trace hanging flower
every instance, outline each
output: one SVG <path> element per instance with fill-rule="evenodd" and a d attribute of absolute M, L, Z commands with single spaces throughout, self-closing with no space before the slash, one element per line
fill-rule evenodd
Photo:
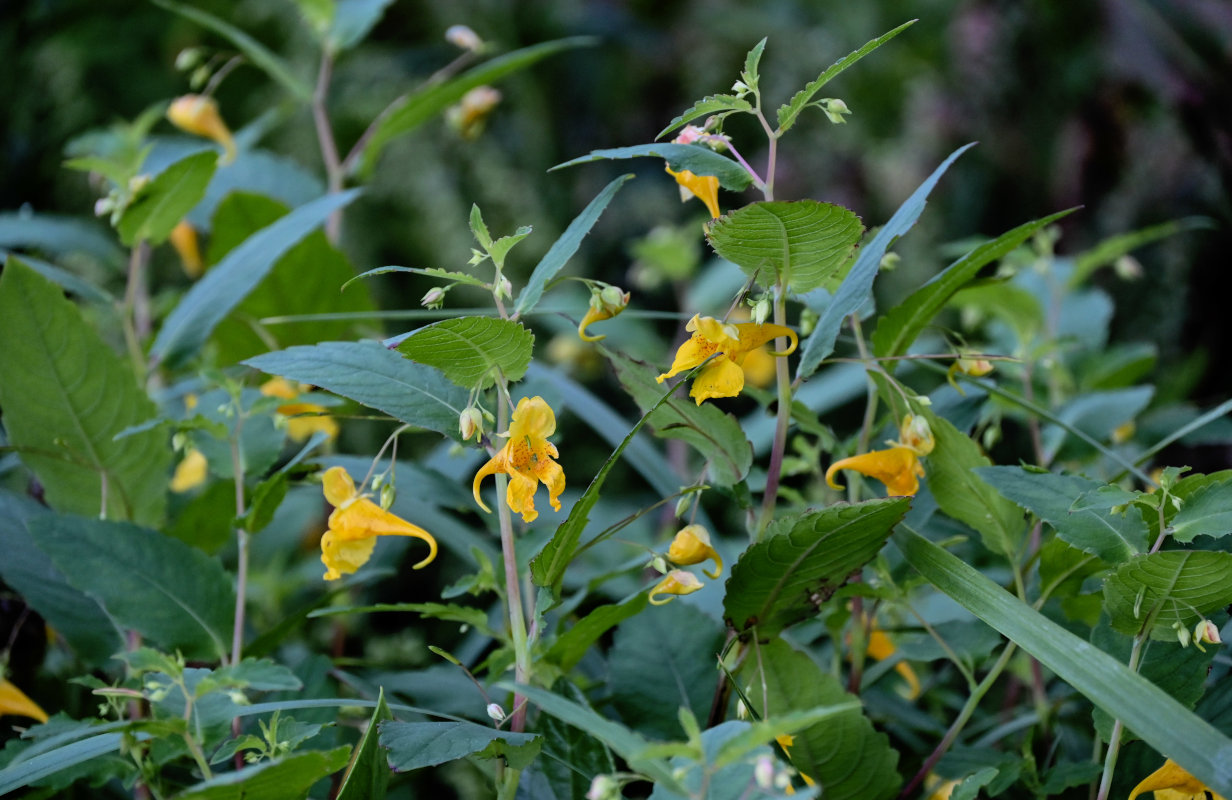
<path fill-rule="evenodd" d="M 710 536 L 705 527 L 697 524 L 690 524 L 677 532 L 669 548 L 667 559 L 678 566 L 688 566 L 702 563 L 712 559 L 715 563 L 715 571 L 703 570 L 704 573 L 712 579 L 716 579 L 722 574 L 723 560 L 711 544 Z"/>
<path fill-rule="evenodd" d="M 974 377 L 982 377 L 991 373 L 994 369 L 994 364 L 986 359 L 969 357 L 967 353 L 962 353 L 959 358 L 955 359 L 947 371 L 947 382 L 961 395 L 965 396 L 965 393 L 955 380 L 955 375 L 959 373 Z"/>
<path fill-rule="evenodd" d="M 427 531 L 383 509 L 366 497 L 359 494 L 350 476 L 343 467 L 333 467 L 326 471 L 323 477 L 324 498 L 335 507 L 328 520 L 328 529 L 321 539 L 322 561 L 327 568 L 324 579 L 335 580 L 346 574 L 352 574 L 367 562 L 375 548 L 376 537 L 388 535 L 410 536 L 424 540 L 430 549 L 426 558 L 414 565 L 413 569 L 419 569 L 430 563 L 437 555 L 437 542 Z"/>
<path fill-rule="evenodd" d="M 889 496 L 914 496 L 920 487 L 918 479 L 926 474 L 918 459 L 931 452 L 935 443 L 926 419 L 909 415 L 902 422 L 899 441 L 887 442 L 889 449 L 875 451 L 839 460 L 828 468 L 825 477 L 827 484 L 833 489 L 843 489 L 841 485 L 834 482 L 833 476 L 838 470 L 849 469 L 883 482 Z"/>
<path fill-rule="evenodd" d="M 236 146 L 231 133 L 220 115 L 217 102 L 213 97 L 192 94 L 182 96 L 173 101 L 167 112 L 167 118 L 175 126 L 189 133 L 208 138 L 223 146 L 224 154 L 219 163 L 223 165 L 232 163 L 236 155 Z"/>
<path fill-rule="evenodd" d="M 1154 792 L 1156 800 L 1204 800 L 1208 797 L 1218 800 L 1225 800 L 1171 759 L 1167 759 L 1161 767 L 1138 784 L 1130 794 L 1129 800 L 1133 800 L 1145 792 Z"/>
<path fill-rule="evenodd" d="M 722 323 L 714 318 L 695 315 L 686 326 L 686 330 L 692 333 L 692 337 L 680 346 L 669 371 L 656 377 L 659 383 L 670 377 L 698 366 L 711 356 L 717 354 L 695 377 L 690 393 L 699 406 L 705 399 L 737 396 L 743 388 L 745 380 L 743 364 L 748 354 L 776 338 L 785 336 L 791 340 L 788 348 L 782 352 L 772 351 L 770 355 L 784 357 L 795 351 L 799 339 L 792 329 L 773 324 L 739 323 Z"/>
<path fill-rule="evenodd" d="M 534 506 L 534 496 L 540 482 L 548 488 L 550 505 L 557 511 L 562 507 L 559 498 L 565 487 L 565 477 L 562 467 L 554 460 L 559 455 L 556 447 L 546 439 L 555 432 L 556 423 L 554 413 L 542 397 L 522 398 L 513 413 L 506 444 L 476 473 L 473 483 L 473 495 L 479 506 L 486 512 L 491 512 L 480 497 L 481 483 L 486 476 L 504 473 L 510 476 L 505 500 L 510 509 L 521 514 L 524 522 L 532 522 L 539 514 Z"/>
<path fill-rule="evenodd" d="M 178 493 L 183 493 L 199 486 L 205 482 L 208 472 L 208 463 L 204 454 L 196 448 L 190 448 L 177 465 L 170 484 L 171 491 Z"/>
<path fill-rule="evenodd" d="M 586 333 L 587 327 L 593 323 L 613 318 L 621 313 L 627 306 L 630 299 L 630 293 L 622 291 L 619 287 L 608 285 L 599 291 L 592 291 L 588 309 L 578 328 L 578 335 L 585 342 L 596 342 L 605 339 L 605 335 L 592 336 Z"/>
<path fill-rule="evenodd" d="M 651 590 L 649 594 L 649 602 L 654 605 L 663 605 L 669 602 L 677 596 L 690 594 L 701 589 L 703 585 L 699 579 L 692 573 L 684 570 L 673 570 L 663 577 Z M 669 595 L 659 600 L 658 595 Z"/>
<path fill-rule="evenodd" d="M 868 656 L 878 661 L 882 661 L 894 655 L 897 651 L 895 646 L 882 629 L 874 622 L 869 632 L 866 651 Z M 910 665 L 901 659 L 895 666 L 895 671 L 907 682 L 909 690 L 908 699 L 913 701 L 920 696 L 920 684 L 918 678 Z"/>
<path fill-rule="evenodd" d="M 175 250 L 180 258 L 183 270 L 188 277 L 194 279 L 199 278 L 204 272 L 204 262 L 200 251 L 196 229 L 186 220 L 182 220 L 172 229 L 168 240 Z"/>
<path fill-rule="evenodd" d="M 699 176 L 688 170 L 674 171 L 668 165 L 665 170 L 673 176 L 679 185 L 682 203 L 696 196 L 704 203 L 714 219 L 720 216 L 718 200 L 719 179 L 714 176 Z M 689 144 L 695 142 L 704 135 L 704 131 L 690 124 L 682 130 L 681 134 L 672 140 L 675 144 Z"/>
<path fill-rule="evenodd" d="M 277 412 L 287 417 L 287 434 L 295 442 L 305 441 L 318 431 L 322 432 L 330 439 L 335 439 L 339 431 L 339 425 L 334 418 L 325 414 L 325 407 L 312 403 L 293 403 L 278 405 Z M 296 400 L 307 387 L 296 387 L 281 377 L 275 377 L 265 382 L 259 389 L 264 396 L 288 400 Z"/>
<path fill-rule="evenodd" d="M 16 686 L 6 679 L 0 679 L 0 716 L 11 715 L 28 717 L 44 723 L 49 719 L 48 714 Z"/>

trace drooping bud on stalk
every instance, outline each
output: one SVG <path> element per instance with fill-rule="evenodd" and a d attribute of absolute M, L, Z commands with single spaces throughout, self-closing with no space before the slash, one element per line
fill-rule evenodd
<path fill-rule="evenodd" d="M 167 118 L 174 125 L 184 131 L 211 139 L 223 146 L 225 154 L 219 163 L 224 165 L 232 162 L 236 154 L 236 147 L 231 133 L 221 117 L 217 102 L 213 97 L 189 94 L 177 98 L 168 109 Z"/>
<path fill-rule="evenodd" d="M 462 411 L 459 417 L 459 430 L 463 441 L 468 441 L 473 437 L 477 438 L 482 435 L 484 426 L 482 414 L 478 408 L 471 406 Z"/>

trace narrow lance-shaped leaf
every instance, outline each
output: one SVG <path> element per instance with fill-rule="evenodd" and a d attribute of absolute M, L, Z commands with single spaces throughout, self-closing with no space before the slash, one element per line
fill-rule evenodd
<path fill-rule="evenodd" d="M 551 171 L 594 161 L 624 159 L 640 157 L 652 157 L 664 159 L 674 172 L 687 170 L 701 176 L 716 176 L 723 188 L 733 191 L 741 191 L 752 182 L 752 176 L 739 163 L 704 146 L 692 144 L 657 143 L 598 150 L 552 167 Z"/>
<path fill-rule="evenodd" d="M 1107 654 L 1053 622 L 1000 587 L 975 568 L 902 525 L 892 537 L 910 565 L 936 587 L 1011 640 L 1096 705 L 1121 720 L 1159 752 L 1178 763 L 1218 794 L 1232 797 L 1232 740 L 1192 713 L 1158 687 Z"/>
<path fill-rule="evenodd" d="M 1112 263 L 1121 256 L 1152 242 L 1166 238 L 1185 231 L 1215 228 L 1214 222 L 1206 217 L 1189 217 L 1168 222 L 1109 238 L 1074 259 L 1074 267 L 1067 283 L 1070 289 L 1079 286 L 1098 269 L 1106 264 Z"/>
<path fill-rule="evenodd" d="M 748 101 L 733 95 L 719 94 L 706 96 L 670 122 L 668 126 L 656 135 L 656 140 L 684 125 L 698 118 L 717 116 L 723 117 L 736 112 L 748 112 L 752 110 L 752 106 Z"/>
<path fill-rule="evenodd" d="M 398 345 L 397 350 L 414 361 L 439 369 L 449 380 L 466 389 L 482 389 L 488 387 L 502 374 L 509 381 L 519 381 L 525 374 L 533 353 L 534 335 L 520 323 L 511 320 L 473 316 L 447 319 L 418 329 Z"/>
<path fill-rule="evenodd" d="M 862 247 L 851 270 L 843 281 L 813 332 L 804 344 L 797 372 L 798 377 L 806 378 L 816 371 L 822 360 L 832 352 L 844 319 L 859 309 L 865 302 L 886 251 L 893 241 L 904 234 L 915 224 L 925 207 L 927 197 L 948 168 L 961 154 L 975 144 L 971 143 L 955 151 L 923 182 L 867 244 Z"/>

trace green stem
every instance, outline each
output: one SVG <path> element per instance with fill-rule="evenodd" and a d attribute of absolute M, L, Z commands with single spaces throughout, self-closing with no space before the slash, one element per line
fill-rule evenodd
<path fill-rule="evenodd" d="M 1098 792 L 1096 800 L 1107 800 L 1118 756 L 1123 728 L 1123 722 L 1118 718 L 1114 723 L 1111 733 Z M 1130 671 L 1137 672 L 1143 644 L 1145 638 L 1142 634 L 1134 638 L 1128 665 Z"/>
<path fill-rule="evenodd" d="M 525 612 L 520 585 L 510 509 L 505 501 L 507 489 L 507 476 L 503 473 L 496 473 L 497 506 L 505 574 L 506 596 L 511 633 L 515 656 L 515 681 L 520 684 L 528 684 L 531 670 Z M 521 733 L 525 728 L 526 708 L 524 698 L 515 692 L 510 720 L 510 730 Z M 498 428 L 503 431 L 509 429 L 509 400 L 507 386 L 498 381 Z M 516 788 L 516 776 L 513 783 Z"/>
<path fill-rule="evenodd" d="M 792 403 L 792 387 L 786 357 L 776 357 L 777 411 L 776 425 L 770 458 L 767 468 L 767 478 L 761 514 L 755 538 L 759 541 L 773 517 L 780 482 L 787 435 L 790 424 Z M 783 282 L 781 278 L 775 289 L 774 318 L 776 325 L 786 326 L 786 300 Z M 781 352 L 788 346 L 786 337 L 780 337 L 775 340 L 775 348 Z"/>
<path fill-rule="evenodd" d="M 231 664 L 238 664 L 242 657 L 243 635 L 248 574 L 249 548 L 249 536 L 242 527 L 237 527 L 237 583 L 231 654 Z M 235 489 L 235 500 L 236 518 L 241 519 L 245 513 L 244 472 L 239 444 L 243 421 L 242 415 L 231 438 L 230 447 Z M 238 717 L 232 726 L 238 729 Z"/>

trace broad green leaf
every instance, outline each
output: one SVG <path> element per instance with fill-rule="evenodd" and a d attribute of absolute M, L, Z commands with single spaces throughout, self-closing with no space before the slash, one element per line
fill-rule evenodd
<path fill-rule="evenodd" d="M 207 12 L 186 4 L 169 0 L 152 0 L 156 5 L 173 12 L 217 33 L 236 47 L 252 63 L 289 91 L 299 100 L 306 102 L 312 99 L 312 87 L 294 75 L 286 62 L 241 29 Z"/>
<path fill-rule="evenodd" d="M 164 432 L 155 429 L 114 441 L 115 434 L 157 415 L 156 408 L 141 389 L 127 366 L 83 319 L 77 307 L 64 298 L 62 290 L 12 257 L 0 276 L 0 406 L 10 443 L 44 486 L 48 504 L 57 510 L 98 516 L 102 508 L 109 518 L 128 519 L 147 524 L 159 524 L 164 514 L 170 457 Z"/>
<path fill-rule="evenodd" d="M 1137 508 L 1132 508 L 1122 515 L 1096 509 L 1072 510 L 1075 498 L 1098 489 L 1101 484 L 1079 476 L 1036 472 L 1009 466 L 977 467 L 974 472 L 1003 496 L 1029 511 L 1056 529 L 1058 537 L 1078 549 L 1096 556 L 1111 564 L 1119 564 L 1147 549 L 1147 526 Z"/>
<path fill-rule="evenodd" d="M 552 245 L 536 266 L 525 286 L 519 294 L 516 305 L 516 315 L 523 315 L 532 310 L 542 297 L 547 285 L 576 253 L 582 241 L 589 232 L 616 193 L 633 175 L 623 175 L 610 182 L 569 225 L 566 230 Z"/>
<path fill-rule="evenodd" d="M 116 243 L 110 230 L 95 220 L 76 216 L 31 213 L 27 211 L 0 213 L 0 248 L 35 251 L 50 257 L 85 253 L 102 264 L 118 269 L 126 262 L 126 254 Z"/>
<path fill-rule="evenodd" d="M 157 246 L 165 241 L 174 227 L 201 201 L 217 165 L 218 155 L 212 151 L 204 151 L 187 157 L 166 168 L 143 189 L 125 211 L 118 224 L 118 231 L 124 244 L 131 247 L 143 240 Z"/>
<path fill-rule="evenodd" d="M 793 765 L 820 785 L 826 800 L 884 800 L 893 796 L 902 781 L 897 772 L 898 753 L 890 746 L 885 734 L 876 732 L 867 718 L 857 708 L 830 717 L 794 735 L 794 741 L 787 751 Z M 750 644 L 751 650 L 738 673 L 738 678 L 746 690 L 745 694 L 759 718 L 771 720 L 788 712 L 827 706 L 850 705 L 853 700 L 833 675 L 820 669 L 811 658 L 777 637 L 765 642 L 755 638 Z"/>
<path fill-rule="evenodd" d="M 978 531 L 985 546 L 993 552 L 1015 558 L 1026 524 L 1021 510 L 982 479 L 977 472 L 978 468 L 990 466 L 991 462 L 981 453 L 978 445 L 946 420 L 925 409 L 921 412 L 928 421 L 935 438 L 935 448 L 926 460 L 926 481 L 941 510 L 946 514 Z"/>
<path fill-rule="evenodd" d="M 608 474 L 642 427 L 656 411 L 665 405 L 676 389 L 672 387 L 662 394 L 650 405 L 650 409 L 632 428 L 605 462 L 581 496 L 573 505 L 567 519 L 558 528 L 552 538 L 530 562 L 530 574 L 535 585 L 549 589 L 554 600 L 559 599 L 565 571 L 576 553 L 581 534 L 589 520 L 590 512 L 598 501 Z"/>
<path fill-rule="evenodd" d="M 1011 640 L 1097 706 L 1120 719 L 1160 753 L 1167 755 L 1218 793 L 1226 796 L 1232 793 L 1232 741 L 1192 713 L 1162 690 L 1114 659 L 1040 614 L 986 577 L 980 571 L 901 525 L 894 535 L 894 541 L 910 565 L 920 572 L 929 582 Z"/>
<path fill-rule="evenodd" d="M 350 49 L 362 41 L 379 21 L 393 0 L 336 0 L 332 22 L 327 35 L 327 47 L 336 52 Z"/>
<path fill-rule="evenodd" d="M 590 37 L 572 37 L 537 44 L 496 57 L 473 68 L 453 79 L 438 83 L 426 83 L 414 91 L 398 99 L 383 112 L 363 150 L 358 171 L 361 177 L 370 176 L 384 147 L 392 140 L 413 130 L 459 100 L 470 90 L 480 86 L 494 83 L 504 77 L 522 70 L 549 56 L 574 48 L 592 45 L 596 41 Z"/>
<path fill-rule="evenodd" d="M 223 773 L 189 788 L 175 796 L 174 800 L 296 800 L 306 797 L 312 785 L 346 765 L 351 751 L 350 745 L 327 751 L 302 751 L 280 758 L 245 767 L 234 772 Z"/>
<path fill-rule="evenodd" d="M 356 274 L 345 255 L 329 243 L 323 232 L 315 230 L 287 251 L 253 290 L 218 326 L 210 340 L 218 347 L 218 363 L 228 365 L 273 349 L 349 338 L 354 335 L 355 325 L 348 321 L 317 320 L 263 325 L 258 322 L 264 318 L 304 314 L 323 314 L 372 311 L 374 307 L 367 286 L 358 286 L 344 292 L 339 288 Z M 287 206 L 268 197 L 236 191 L 220 204 L 213 218 L 207 263 L 216 264 L 249 237 L 288 214 Z"/>
<path fill-rule="evenodd" d="M 631 617 L 640 614 L 646 607 L 648 594 L 639 592 L 621 602 L 598 606 L 577 622 L 567 631 L 559 636 L 546 653 L 546 658 L 555 663 L 566 673 L 576 665 L 596 641 L 608 631 Z"/>
<path fill-rule="evenodd" d="M 380 746 L 387 750 L 388 765 L 396 771 L 402 772 L 441 764 L 467 757 L 490 758 L 503 757 L 512 769 L 523 769 L 537 756 L 541 746 L 541 738 L 534 734 L 508 732 L 466 721 L 430 722 L 401 722 L 393 721 L 380 724 Z"/>
<path fill-rule="evenodd" d="M 358 197 L 358 189 L 326 195 L 300 207 L 249 237 L 232 251 L 189 290 L 165 321 L 151 348 L 151 357 L 174 365 L 193 355 L 209 338 L 218 324 L 255 289 L 287 252 L 326 220 L 330 214 Z"/>
<path fill-rule="evenodd" d="M 865 303 L 885 253 L 894 241 L 906 233 L 915 223 L 923 212 L 927 198 L 944 173 L 957 158 L 975 144 L 968 144 L 954 151 L 913 193 L 894 214 L 888 222 L 878 230 L 871 240 L 862 246 L 853 266 L 834 295 L 833 299 L 816 325 L 813 333 L 804 343 L 797 374 L 801 378 L 809 377 L 832 351 L 844 318 L 858 310 Z"/>
<path fill-rule="evenodd" d="M 385 700 L 383 687 L 378 695 L 377 704 L 362 737 L 353 751 L 335 800 L 384 800 L 391 773 L 384 752 L 379 743 L 379 726 L 383 723 L 395 719 Z"/>
<path fill-rule="evenodd" d="M 725 618 L 737 631 L 743 633 L 755 628 L 757 637 L 771 636 L 784 628 L 815 615 L 820 605 L 879 553 L 894 526 L 903 518 L 909 507 L 909 498 L 885 498 L 854 504 L 837 504 L 826 509 L 778 519 L 769 526 L 764 537 L 746 550 L 732 568 L 724 599 Z"/>
<path fill-rule="evenodd" d="M 736 264 L 763 287 L 772 288 L 780 279 L 795 293 L 802 294 L 820 287 L 836 275 L 849 260 L 864 231 L 863 225 L 854 213 L 844 207 L 812 200 L 788 202 L 756 202 L 731 212 L 712 223 L 707 230 L 707 237 L 714 250 L 722 257 Z"/>
<path fill-rule="evenodd" d="M 1201 616 L 1232 604 L 1232 553 L 1201 551 L 1162 551 L 1137 557 L 1117 569 L 1104 583 L 1105 605 L 1115 631 L 1133 636 L 1148 630 L 1154 639 L 1176 639 L 1175 623 L 1192 631 Z"/>
<path fill-rule="evenodd" d="M 412 362 L 376 342 L 326 342 L 313 346 L 302 346 L 254 357 L 243 362 L 248 366 L 295 381 L 312 384 L 388 414 L 404 422 L 454 438 L 459 438 L 458 417 L 467 404 L 467 392 L 447 380 L 438 370 Z"/>
<path fill-rule="evenodd" d="M 116 298 L 108 292 L 92 284 L 69 271 L 53 264 L 27 255 L 18 255 L 0 246 L 0 261 L 7 261 L 10 256 L 18 257 L 28 267 L 69 293 L 75 294 L 82 299 L 104 303 L 116 303 Z"/>
<path fill-rule="evenodd" d="M 1211 219 L 1203 217 L 1189 217 L 1163 223 L 1136 231 L 1111 237 L 1075 258 L 1072 272 L 1067 283 L 1069 288 L 1079 287 L 1100 267 L 1114 262 L 1119 258 L 1140 247 L 1185 231 L 1215 228 L 1215 223 Z"/>
<path fill-rule="evenodd" d="M 233 163 L 215 172 L 203 199 L 187 216 L 188 221 L 200 229 L 212 231 L 212 221 L 219 207 L 231 194 L 239 192 L 260 195 L 290 207 L 297 207 L 320 197 L 327 188 L 318 177 L 293 160 L 266 150 L 246 149 L 240 152 Z M 218 246 L 211 237 L 210 248 Z M 156 145 L 155 156 L 161 149 Z"/>
<path fill-rule="evenodd" d="M 670 396 L 661 402 L 663 387 L 655 381 L 655 369 L 621 353 L 600 348 L 616 370 L 618 380 L 644 413 L 648 412 L 648 421 L 659 437 L 685 440 L 709 462 L 708 480 L 720 486 L 734 485 L 744 479 L 752 464 L 752 449 L 738 421 L 712 404 L 697 405 L 689 396 Z"/>
<path fill-rule="evenodd" d="M 818 78 L 811 82 L 803 89 L 793 96 L 789 103 L 779 107 L 777 114 L 779 131 L 784 132 L 793 126 L 798 116 L 810 103 L 823 86 L 846 69 L 912 25 L 917 20 L 911 20 L 867 43 L 860 48 L 836 62 L 820 74 Z"/>
<path fill-rule="evenodd" d="M 976 276 L 982 267 L 1007 255 L 1039 230 L 1074 211 L 1068 209 L 1019 226 L 986 243 L 982 244 L 956 261 L 882 316 L 871 339 L 875 355 L 881 358 L 904 355 L 921 331 L 925 329 L 953 295 Z M 897 362 L 890 362 L 891 367 Z"/>
<path fill-rule="evenodd" d="M 0 561 L 0 579 L 20 595 L 28 606 L 42 616 L 71 647 L 82 661 L 89 665 L 100 665 L 123 647 L 122 633 L 97 601 L 71 585 L 43 551 L 37 547 L 29 526 L 34 518 L 55 514 L 35 501 L 6 491 L 0 491 L 0 551 L 5 555 Z"/>
<path fill-rule="evenodd" d="M 1196 536 L 1202 535 L 1220 538 L 1232 532 L 1232 479 L 1226 479 L 1221 482 L 1214 483 L 1186 498 L 1181 508 L 1171 520 L 1172 538 L 1180 543 L 1191 543 Z"/>
<path fill-rule="evenodd" d="M 950 305 L 965 309 L 972 308 L 986 315 L 990 315 L 1005 323 L 1014 333 L 1019 343 L 1029 343 L 1044 323 L 1043 310 L 1034 296 L 1029 291 L 1004 281 L 994 280 L 977 285 L 969 285 L 955 293 L 951 298 Z"/>
<path fill-rule="evenodd" d="M 535 726 L 543 741 L 542 756 L 520 777 L 519 796 L 524 789 L 527 797 L 536 800 L 576 800 L 585 796 L 595 775 L 614 773 L 616 769 L 611 753 L 603 743 L 578 728 L 545 714 L 539 716 Z M 553 687 L 556 691 L 570 694 L 576 702 L 585 703 L 582 692 L 564 679 L 559 679 Z"/>
<path fill-rule="evenodd" d="M 722 187 L 732 191 L 741 191 L 752 182 L 752 176 L 739 163 L 704 146 L 691 144 L 657 143 L 616 148 L 595 150 L 588 154 L 554 166 L 550 171 L 594 161 L 647 157 L 662 158 L 673 171 L 688 170 L 699 176 L 716 176 Z"/>
<path fill-rule="evenodd" d="M 706 718 L 720 674 L 716 669 L 716 658 L 724 643 L 724 629 L 720 623 L 695 607 L 678 600 L 630 619 L 619 626 L 609 657 L 608 683 L 612 701 L 624 723 L 644 734 L 668 740 L 681 739 L 685 734 L 678 721 L 678 709 L 687 707 L 695 717 Z M 719 587 L 712 584 L 701 591 L 717 592 Z"/>
<path fill-rule="evenodd" d="M 488 317 L 471 316 L 450 318 L 418 329 L 400 343 L 396 349 L 412 360 L 439 370 L 450 380 L 464 389 L 482 389 L 491 386 L 500 375 L 510 382 L 520 380 L 525 374 L 533 353 L 534 335 L 519 322 Z"/>
<path fill-rule="evenodd" d="M 181 649 L 189 659 L 224 659 L 230 648 L 235 597 L 231 579 L 215 559 L 175 539 L 136 525 L 65 515 L 47 515 L 30 519 L 29 526 L 38 547 L 45 552 L 73 586 L 99 601 L 111 617 L 166 650 Z"/>
<path fill-rule="evenodd" d="M 672 120 L 669 125 L 656 135 L 656 140 L 684 125 L 698 118 L 717 115 L 721 118 L 736 112 L 752 112 L 752 106 L 748 101 L 733 95 L 718 94 L 707 96 L 696 102 L 687 110 Z"/>

